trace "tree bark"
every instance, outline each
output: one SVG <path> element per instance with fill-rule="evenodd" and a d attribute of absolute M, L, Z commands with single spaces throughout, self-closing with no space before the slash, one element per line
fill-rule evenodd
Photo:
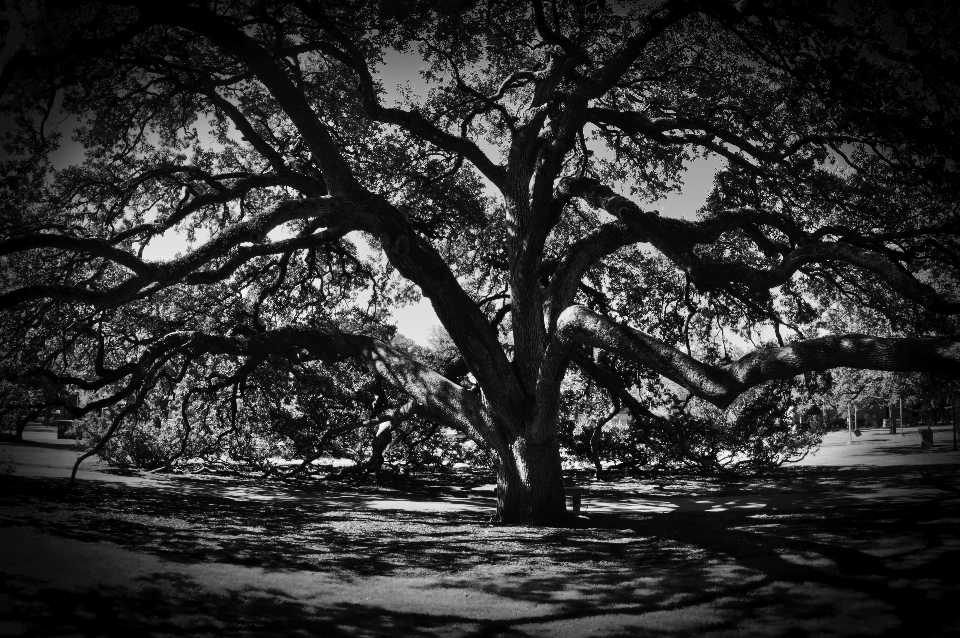
<path fill-rule="evenodd" d="M 595 467 L 595 476 L 598 481 L 604 480 L 605 475 L 601 459 L 601 451 L 602 431 L 607 419 L 596 424 L 593 429 L 589 441 L 589 452 L 590 458 Z"/>
<path fill-rule="evenodd" d="M 356 475 L 361 479 L 371 472 L 379 479 L 379 474 L 384 462 L 384 454 L 393 437 L 394 422 L 388 419 L 379 424 L 371 446 L 371 455 L 369 459 L 354 466 L 344 468 L 330 476 L 340 479 L 352 475 Z"/>
<path fill-rule="evenodd" d="M 568 524 L 565 502 L 559 445 L 557 438 L 553 436 L 545 440 L 537 441 L 523 437 L 516 438 L 500 456 L 497 487 L 497 520 L 504 524 L 562 527 Z"/>
<path fill-rule="evenodd" d="M 366 471 L 372 471 L 379 480 L 379 474 L 384 462 L 384 453 L 392 441 L 394 425 L 393 421 L 389 420 L 380 424 L 373 440 L 371 456 L 366 465 Z"/>
<path fill-rule="evenodd" d="M 23 442 L 23 432 L 30 421 L 38 416 L 39 412 L 35 410 L 33 410 L 24 415 L 17 415 L 17 420 L 15 428 L 15 441 L 19 442 Z"/>

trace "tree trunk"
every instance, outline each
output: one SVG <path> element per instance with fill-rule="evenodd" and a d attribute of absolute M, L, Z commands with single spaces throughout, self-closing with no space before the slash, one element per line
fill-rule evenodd
<path fill-rule="evenodd" d="M 346 467 L 334 473 L 329 477 L 339 479 L 352 475 L 356 475 L 362 478 L 372 471 L 377 478 L 384 462 L 384 453 L 392 440 L 394 424 L 390 419 L 379 424 L 378 428 L 373 440 L 370 458 L 366 461 L 350 467 Z"/>
<path fill-rule="evenodd" d="M 384 454 L 387 448 L 392 441 L 394 425 L 393 421 L 385 421 L 379 425 L 373 441 L 372 448 L 371 457 L 366 465 L 366 471 L 372 471 L 379 481 L 379 475 L 384 462 Z"/>
<path fill-rule="evenodd" d="M 23 442 L 23 432 L 30 421 L 38 416 L 39 412 L 34 410 L 24 415 L 17 414 L 17 421 L 15 427 L 15 440 L 19 442 Z"/>
<path fill-rule="evenodd" d="M 497 519 L 504 524 L 562 527 L 568 524 L 558 441 L 554 436 L 545 441 L 535 442 L 526 438 L 519 438 L 513 441 L 507 454 L 501 454 L 498 472 L 497 496 Z"/>
<path fill-rule="evenodd" d="M 602 440 L 602 431 L 607 419 L 596 424 L 591 434 L 589 441 L 589 452 L 590 458 L 595 467 L 596 479 L 600 481 L 604 480 L 604 471 L 602 466 L 600 449 Z"/>

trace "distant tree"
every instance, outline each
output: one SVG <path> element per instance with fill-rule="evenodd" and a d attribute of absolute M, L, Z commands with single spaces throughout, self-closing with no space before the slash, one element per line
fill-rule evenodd
<path fill-rule="evenodd" d="M 626 405 L 642 433 L 675 432 L 697 455 L 711 451 L 710 430 L 631 400 L 650 378 L 705 418 L 751 391 L 771 401 L 737 428 L 767 428 L 774 397 L 759 385 L 838 367 L 959 374 L 958 277 L 958 4 L 952 3 L 697 1 L 641 3 L 487 0 L 460 3 L 293 0 L 37 2 L 7 5 L 24 36 L 0 74 L 6 152 L 0 209 L 5 378 L 39 377 L 106 394 L 77 412 L 114 407 L 108 434 L 187 379 L 243 403 L 246 388 L 274 376 L 252 400 L 268 399 L 270 385 L 303 370 L 338 385 L 341 373 L 390 388 L 396 398 L 358 409 L 353 421 L 401 422 L 413 416 L 458 430 L 497 458 L 500 521 L 560 526 L 566 523 L 558 429 L 562 382 L 573 365 Z M 390 306 L 420 296 L 428 298 L 458 354 L 438 369 L 391 345 Z M 651 206 L 680 185 L 685 163 L 703 155 L 725 162 L 697 222 L 660 215 Z M 420 56 L 427 92 L 393 106 L 377 73 L 400 54 Z M 162 262 L 143 260 L 144 249 L 175 230 L 196 240 L 185 253 Z M 68 124 L 85 160 L 52 172 L 51 156 Z M 832 332 L 822 318 L 832 312 L 869 316 L 869 334 Z M 603 368 L 589 367 L 596 350 L 607 353 Z M 297 395 L 298 407 L 317 400 Z"/>

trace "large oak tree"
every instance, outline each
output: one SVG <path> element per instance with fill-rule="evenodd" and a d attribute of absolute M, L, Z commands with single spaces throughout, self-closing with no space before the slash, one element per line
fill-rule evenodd
<path fill-rule="evenodd" d="M 2 213 L 4 364 L 8 379 L 38 375 L 101 395 L 83 410 L 115 406 L 114 430 L 153 392 L 202 377 L 206 392 L 235 385 L 265 364 L 293 379 L 297 366 L 360 366 L 377 380 L 357 393 L 404 398 L 387 409 L 391 423 L 413 416 L 456 429 L 493 451 L 498 461 L 498 516 L 504 522 L 561 525 L 566 519 L 557 428 L 561 383 L 573 365 L 605 389 L 649 431 L 671 427 L 670 416 L 650 410 L 631 388 L 640 374 L 659 376 L 690 398 L 724 408 L 758 384 L 838 367 L 925 371 L 950 375 L 960 373 L 957 213 L 958 8 L 948 2 L 912 6 L 867 0 L 844 3 L 705 0 L 630 3 L 478 0 L 465 2 L 278 0 L 180 1 L 29 2 L 6 27 L 21 40 L 0 73 L 6 131 Z M 419 294 L 427 297 L 460 356 L 433 368 L 390 345 L 389 305 Z M 699 155 L 724 162 L 705 206 L 681 219 L 658 214 L 652 203 L 681 184 L 684 165 Z M 722 330 L 768 326 L 777 341 L 737 356 L 690 337 L 699 321 Z M 383 68 L 419 57 L 424 93 L 397 100 L 382 84 Z M 830 333 L 823 318 L 855 303 L 871 318 L 874 335 Z M 144 260 L 143 250 L 173 230 L 197 239 L 185 253 L 165 261 Z M 85 151 L 84 162 L 54 171 L 51 158 L 65 129 Z M 386 258 L 379 262 L 356 250 L 361 236 Z M 666 304 L 657 277 L 683 293 Z"/>

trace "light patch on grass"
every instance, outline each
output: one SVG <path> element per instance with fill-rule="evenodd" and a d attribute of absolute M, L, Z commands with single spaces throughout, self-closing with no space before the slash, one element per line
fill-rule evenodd
<path fill-rule="evenodd" d="M 592 591 L 588 589 L 584 589 L 576 587 L 567 587 L 548 593 L 549 598 L 554 601 L 580 601 L 587 600 L 591 598 L 599 598 L 603 592 Z"/>
<path fill-rule="evenodd" d="M 782 559 L 793 564 L 808 567 L 813 567 L 823 569 L 835 570 L 837 566 L 836 562 L 828 558 L 817 552 L 807 551 L 802 552 L 784 553 L 779 554 Z"/>
<path fill-rule="evenodd" d="M 708 581 L 712 583 L 717 583 L 723 586 L 735 586 L 740 584 L 760 581 L 767 577 L 760 572 L 743 567 L 734 563 L 715 563 L 708 566 L 705 570 L 705 576 Z"/>
<path fill-rule="evenodd" d="M 860 591 L 827 586 L 822 583 L 803 582 L 779 588 L 780 594 L 786 593 L 792 604 L 785 605 L 786 617 L 781 618 L 784 624 L 801 630 L 811 636 L 878 635 L 883 635 L 900 624 L 891 607 L 884 601 L 875 599 Z"/>
<path fill-rule="evenodd" d="M 944 588 L 943 582 L 938 579 L 932 579 L 927 578 L 923 579 L 899 579 L 888 581 L 887 585 L 892 588 L 901 589 L 909 588 L 915 590 L 924 591 L 928 593 L 937 593 L 942 592 Z"/>
<path fill-rule="evenodd" d="M 183 530 L 197 528 L 198 526 L 177 518 L 162 516 L 152 516 L 140 514 L 132 514 L 118 513 L 113 516 L 113 518 L 127 522 L 138 524 L 154 528 L 163 528 Z"/>
<path fill-rule="evenodd" d="M 625 581 L 617 586 L 624 591 L 630 591 L 630 598 L 641 599 L 663 595 L 666 586 L 663 578 L 645 576 L 630 579 L 629 581 Z"/>
<path fill-rule="evenodd" d="M 632 536 L 634 537 L 624 537 L 620 538 L 612 537 L 605 539 L 604 543 L 609 545 L 616 544 L 635 544 L 653 541 L 651 538 Z"/>
<path fill-rule="evenodd" d="M 922 550 L 908 556 L 903 557 L 898 560 L 889 561 L 884 564 L 891 569 L 900 570 L 908 570 L 915 569 L 932 564 L 939 560 L 946 550 L 946 548 L 933 548 Z"/>
<path fill-rule="evenodd" d="M 678 604 L 693 597 L 693 593 L 681 592 L 677 592 L 665 598 L 657 604 L 662 607 L 670 607 Z"/>
<path fill-rule="evenodd" d="M 882 558 L 893 556 L 899 556 L 913 552 L 924 550 L 927 544 L 923 538 L 917 535 L 900 535 L 893 537 L 879 538 L 871 541 L 871 546 L 861 546 L 857 548 L 864 553 L 875 557 Z"/>
<path fill-rule="evenodd" d="M 731 612 L 719 608 L 724 599 L 705 604 L 673 610 L 663 610 L 634 615 L 619 613 L 610 613 L 546 623 L 524 626 L 523 631 L 525 635 L 559 637 L 575 637 L 597 635 L 618 635 L 627 631 L 645 630 L 655 632 L 681 633 L 683 635 L 705 635 L 706 630 L 728 622 L 731 616 Z"/>
<path fill-rule="evenodd" d="M 18 622 L 0 621 L 0 635 L 7 636 L 18 636 L 25 635 L 28 629 L 26 625 Z"/>
<path fill-rule="evenodd" d="M 940 524 L 951 525 L 955 525 L 960 523 L 960 518 L 943 518 L 927 521 L 922 521 L 917 524 L 921 525 Z"/>

